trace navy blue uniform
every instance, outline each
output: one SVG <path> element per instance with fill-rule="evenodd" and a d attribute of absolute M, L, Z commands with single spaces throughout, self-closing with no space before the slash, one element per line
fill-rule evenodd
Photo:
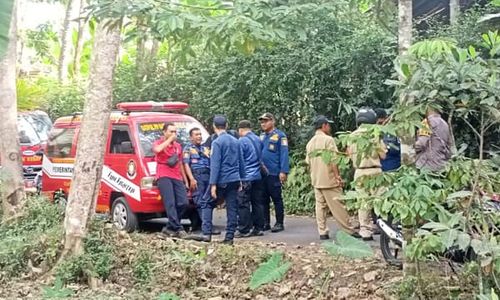
<path fill-rule="evenodd" d="M 282 196 L 282 190 L 281 183 L 279 179 L 279 174 L 282 173 L 289 174 L 288 140 L 285 134 L 281 130 L 275 129 L 270 132 L 261 134 L 262 146 L 262 161 L 268 172 L 267 176 L 265 176 L 263 180 L 264 190 L 264 200 L 263 204 L 264 212 L 265 226 L 270 227 L 270 197 L 272 200 L 275 208 L 276 218 L 276 223 L 283 225 L 284 219 L 284 208 Z"/>
<path fill-rule="evenodd" d="M 189 165 L 194 178 L 197 182 L 197 189 L 192 193 L 193 200 L 196 205 L 199 215 L 202 220 L 202 231 L 204 235 L 211 235 L 212 231 L 212 222 L 213 210 L 216 205 L 216 200 L 211 198 L 209 180 L 210 172 L 210 150 L 208 147 L 201 145 L 195 145 L 191 143 L 183 149 L 183 162 Z"/>
<path fill-rule="evenodd" d="M 238 210 L 238 205 L 237 194 L 244 168 L 244 163 L 242 159 L 241 151 L 238 140 L 225 132 L 222 132 L 212 143 L 210 170 L 210 185 L 217 185 L 217 196 L 224 199 L 226 203 L 227 222 L 226 235 L 225 240 L 232 240 L 237 226 Z"/>
<path fill-rule="evenodd" d="M 261 163 L 262 151 L 262 143 L 257 135 L 250 131 L 244 136 L 239 139 L 244 162 L 245 163 L 244 174 L 242 181 L 242 188 L 238 193 L 239 217 L 239 224 L 238 229 L 241 233 L 246 234 L 250 232 L 253 226 L 255 232 L 259 232 L 263 230 L 264 222 L 262 199 Z"/>
<path fill-rule="evenodd" d="M 381 160 L 381 164 L 383 172 L 392 171 L 398 169 L 401 165 L 401 149 L 400 151 L 401 146 L 399 138 L 395 137 L 391 135 L 384 135 L 383 140 L 384 144 L 388 147 L 388 151 L 384 160 Z"/>

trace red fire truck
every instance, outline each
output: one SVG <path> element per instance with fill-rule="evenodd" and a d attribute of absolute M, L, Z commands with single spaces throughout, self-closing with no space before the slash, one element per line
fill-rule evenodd
<path fill-rule="evenodd" d="M 100 190 L 97 201 L 96 208 L 97 213 L 110 213 L 114 224 L 121 230 L 132 231 L 137 228 L 139 221 L 164 216 L 164 207 L 155 180 L 156 164 L 152 150 L 152 143 L 162 136 L 162 127 L 165 122 L 174 122 L 178 129 L 178 141 L 184 145 L 189 141 L 189 129 L 196 127 L 201 129 L 204 140 L 208 137 L 208 132 L 195 118 L 179 113 L 188 108 L 187 103 L 177 102 L 131 102 L 117 104 L 118 110 L 111 113 L 105 153 Z M 56 120 L 50 133 L 43 161 L 42 193 L 52 198 L 57 195 L 67 195 L 70 188 L 76 152 L 76 144 L 81 123 L 81 115 L 77 114 L 71 116 L 63 117 Z M 192 221 L 198 217 L 196 210 L 192 209 L 189 217 Z"/>

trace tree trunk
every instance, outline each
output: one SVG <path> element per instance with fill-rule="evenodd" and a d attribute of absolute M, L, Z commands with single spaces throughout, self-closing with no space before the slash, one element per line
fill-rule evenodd
<path fill-rule="evenodd" d="M 455 25 L 457 23 L 458 17 L 460 13 L 460 0 L 449 0 L 449 7 L 450 13 L 449 20 L 451 25 Z"/>
<path fill-rule="evenodd" d="M 99 192 L 105 146 L 112 103 L 112 89 L 113 75 L 120 43 L 120 27 L 110 28 L 104 28 L 105 21 L 101 21 L 96 32 L 91 63 L 90 78 L 90 84 L 87 92 L 82 123 L 79 135 L 73 178 L 68 200 L 64 225 L 65 229 L 65 246 L 62 257 L 74 254 L 78 255 L 83 252 L 82 239 L 85 235 L 88 221 L 94 212 L 93 208 Z"/>
<path fill-rule="evenodd" d="M 59 59 L 58 72 L 58 78 L 59 82 L 63 83 L 67 81 L 68 77 L 68 67 L 71 59 L 72 41 L 72 33 L 74 22 L 78 15 L 79 9 L 76 0 L 69 0 L 67 5 L 65 17 L 61 34 L 61 47 Z"/>
<path fill-rule="evenodd" d="M 0 198 L 2 202 L 3 214 L 2 221 L 7 221 L 15 217 L 21 208 L 25 196 L 24 189 L 24 184 L 21 160 L 20 147 L 17 131 L 17 110 L 16 87 L 16 59 L 17 27 L 17 9 L 15 1 L 12 10 L 10 26 L 8 35 L 9 39 L 7 50 L 4 57 L 0 58 L 0 115 L 2 118 L 0 122 L 0 159 L 2 167 L 0 171 Z"/>
<path fill-rule="evenodd" d="M 76 45 L 75 49 L 74 56 L 73 70 L 74 78 L 79 79 L 80 75 L 81 61 L 81 57 L 85 40 L 84 39 L 85 30 L 86 26 L 86 21 L 84 18 L 84 9 L 86 5 L 86 0 L 80 0 L 80 4 L 78 24 L 78 29 Z"/>
<path fill-rule="evenodd" d="M 406 54 L 408 50 L 411 45 L 412 37 L 412 0 L 399 0 L 398 10 L 399 12 L 398 37 L 398 48 L 400 57 L 402 57 Z M 414 138 L 411 134 L 407 136 L 401 136 L 401 156 L 402 164 L 408 165 L 413 163 L 415 160 L 415 152 L 413 146 Z M 408 99 L 400 99 L 401 102 L 408 102 Z"/>

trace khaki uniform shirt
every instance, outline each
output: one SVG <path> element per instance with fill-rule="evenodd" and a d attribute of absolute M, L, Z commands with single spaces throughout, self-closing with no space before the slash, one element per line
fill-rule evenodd
<path fill-rule="evenodd" d="M 387 150 L 387 146 L 383 142 L 382 140 L 378 140 L 374 142 L 378 144 L 375 149 L 371 155 L 367 157 L 362 156 L 358 159 L 357 149 L 356 144 L 352 144 L 348 146 L 348 152 L 351 159 L 353 163 L 354 168 L 358 169 L 381 168 L 381 159 L 385 158 Z M 351 134 L 356 135 L 361 134 L 367 130 L 363 128 L 359 128 Z"/>
<path fill-rule="evenodd" d="M 340 187 L 335 177 L 333 170 L 333 164 L 326 164 L 320 156 L 311 156 L 311 153 L 318 150 L 329 150 L 336 153 L 337 149 L 334 138 L 326 134 L 322 130 L 317 130 L 315 135 L 308 143 L 306 147 L 306 162 L 310 167 L 311 179 L 313 187 L 318 189 L 322 189 Z"/>
<path fill-rule="evenodd" d="M 446 163 L 451 157 L 451 137 L 449 127 L 446 121 L 442 119 L 439 114 L 434 114 L 427 117 L 428 125 L 431 132 L 420 131 L 415 145 L 416 155 L 416 167 L 420 169 L 428 169 L 432 171 L 440 171 L 445 167 Z"/>

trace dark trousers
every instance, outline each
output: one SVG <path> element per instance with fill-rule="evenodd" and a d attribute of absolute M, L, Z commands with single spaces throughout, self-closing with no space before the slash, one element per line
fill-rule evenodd
<path fill-rule="evenodd" d="M 226 228 L 226 233 L 225 240 L 233 240 L 235 231 L 237 226 L 238 218 L 238 201 L 237 197 L 238 191 L 240 185 L 239 182 L 230 182 L 232 183 L 218 184 L 217 187 L 217 197 L 225 200 L 226 204 L 227 223 Z"/>
<path fill-rule="evenodd" d="M 284 206 L 282 196 L 282 192 L 281 183 L 278 176 L 268 175 L 263 178 L 263 189 L 264 193 L 263 198 L 263 209 L 264 219 L 265 225 L 270 225 L 270 200 L 272 199 L 274 205 L 276 217 L 276 223 L 280 224 L 284 224 Z"/>
<path fill-rule="evenodd" d="M 187 208 L 188 204 L 187 194 L 185 185 L 182 181 L 166 177 L 162 177 L 158 179 L 158 186 L 160 193 L 162 197 L 168 220 L 168 228 L 174 231 L 178 231 L 183 229 L 180 220 L 181 217 L 184 213 Z"/>
<path fill-rule="evenodd" d="M 256 181 L 250 181 L 242 182 L 242 189 L 238 193 L 238 204 L 239 208 L 238 211 L 239 217 L 238 230 L 242 233 L 249 233 L 253 228 L 257 231 L 263 231 L 264 221 L 262 202 L 262 183 L 261 179 Z"/>
<path fill-rule="evenodd" d="M 193 170 L 193 175 L 197 183 L 197 189 L 193 193 L 193 200 L 196 205 L 199 215 L 202 221 L 202 233 L 205 235 L 212 235 L 212 228 L 213 210 L 216 206 L 216 201 L 212 198 L 210 194 L 209 175 L 209 170 L 207 169 L 205 170 Z"/>

